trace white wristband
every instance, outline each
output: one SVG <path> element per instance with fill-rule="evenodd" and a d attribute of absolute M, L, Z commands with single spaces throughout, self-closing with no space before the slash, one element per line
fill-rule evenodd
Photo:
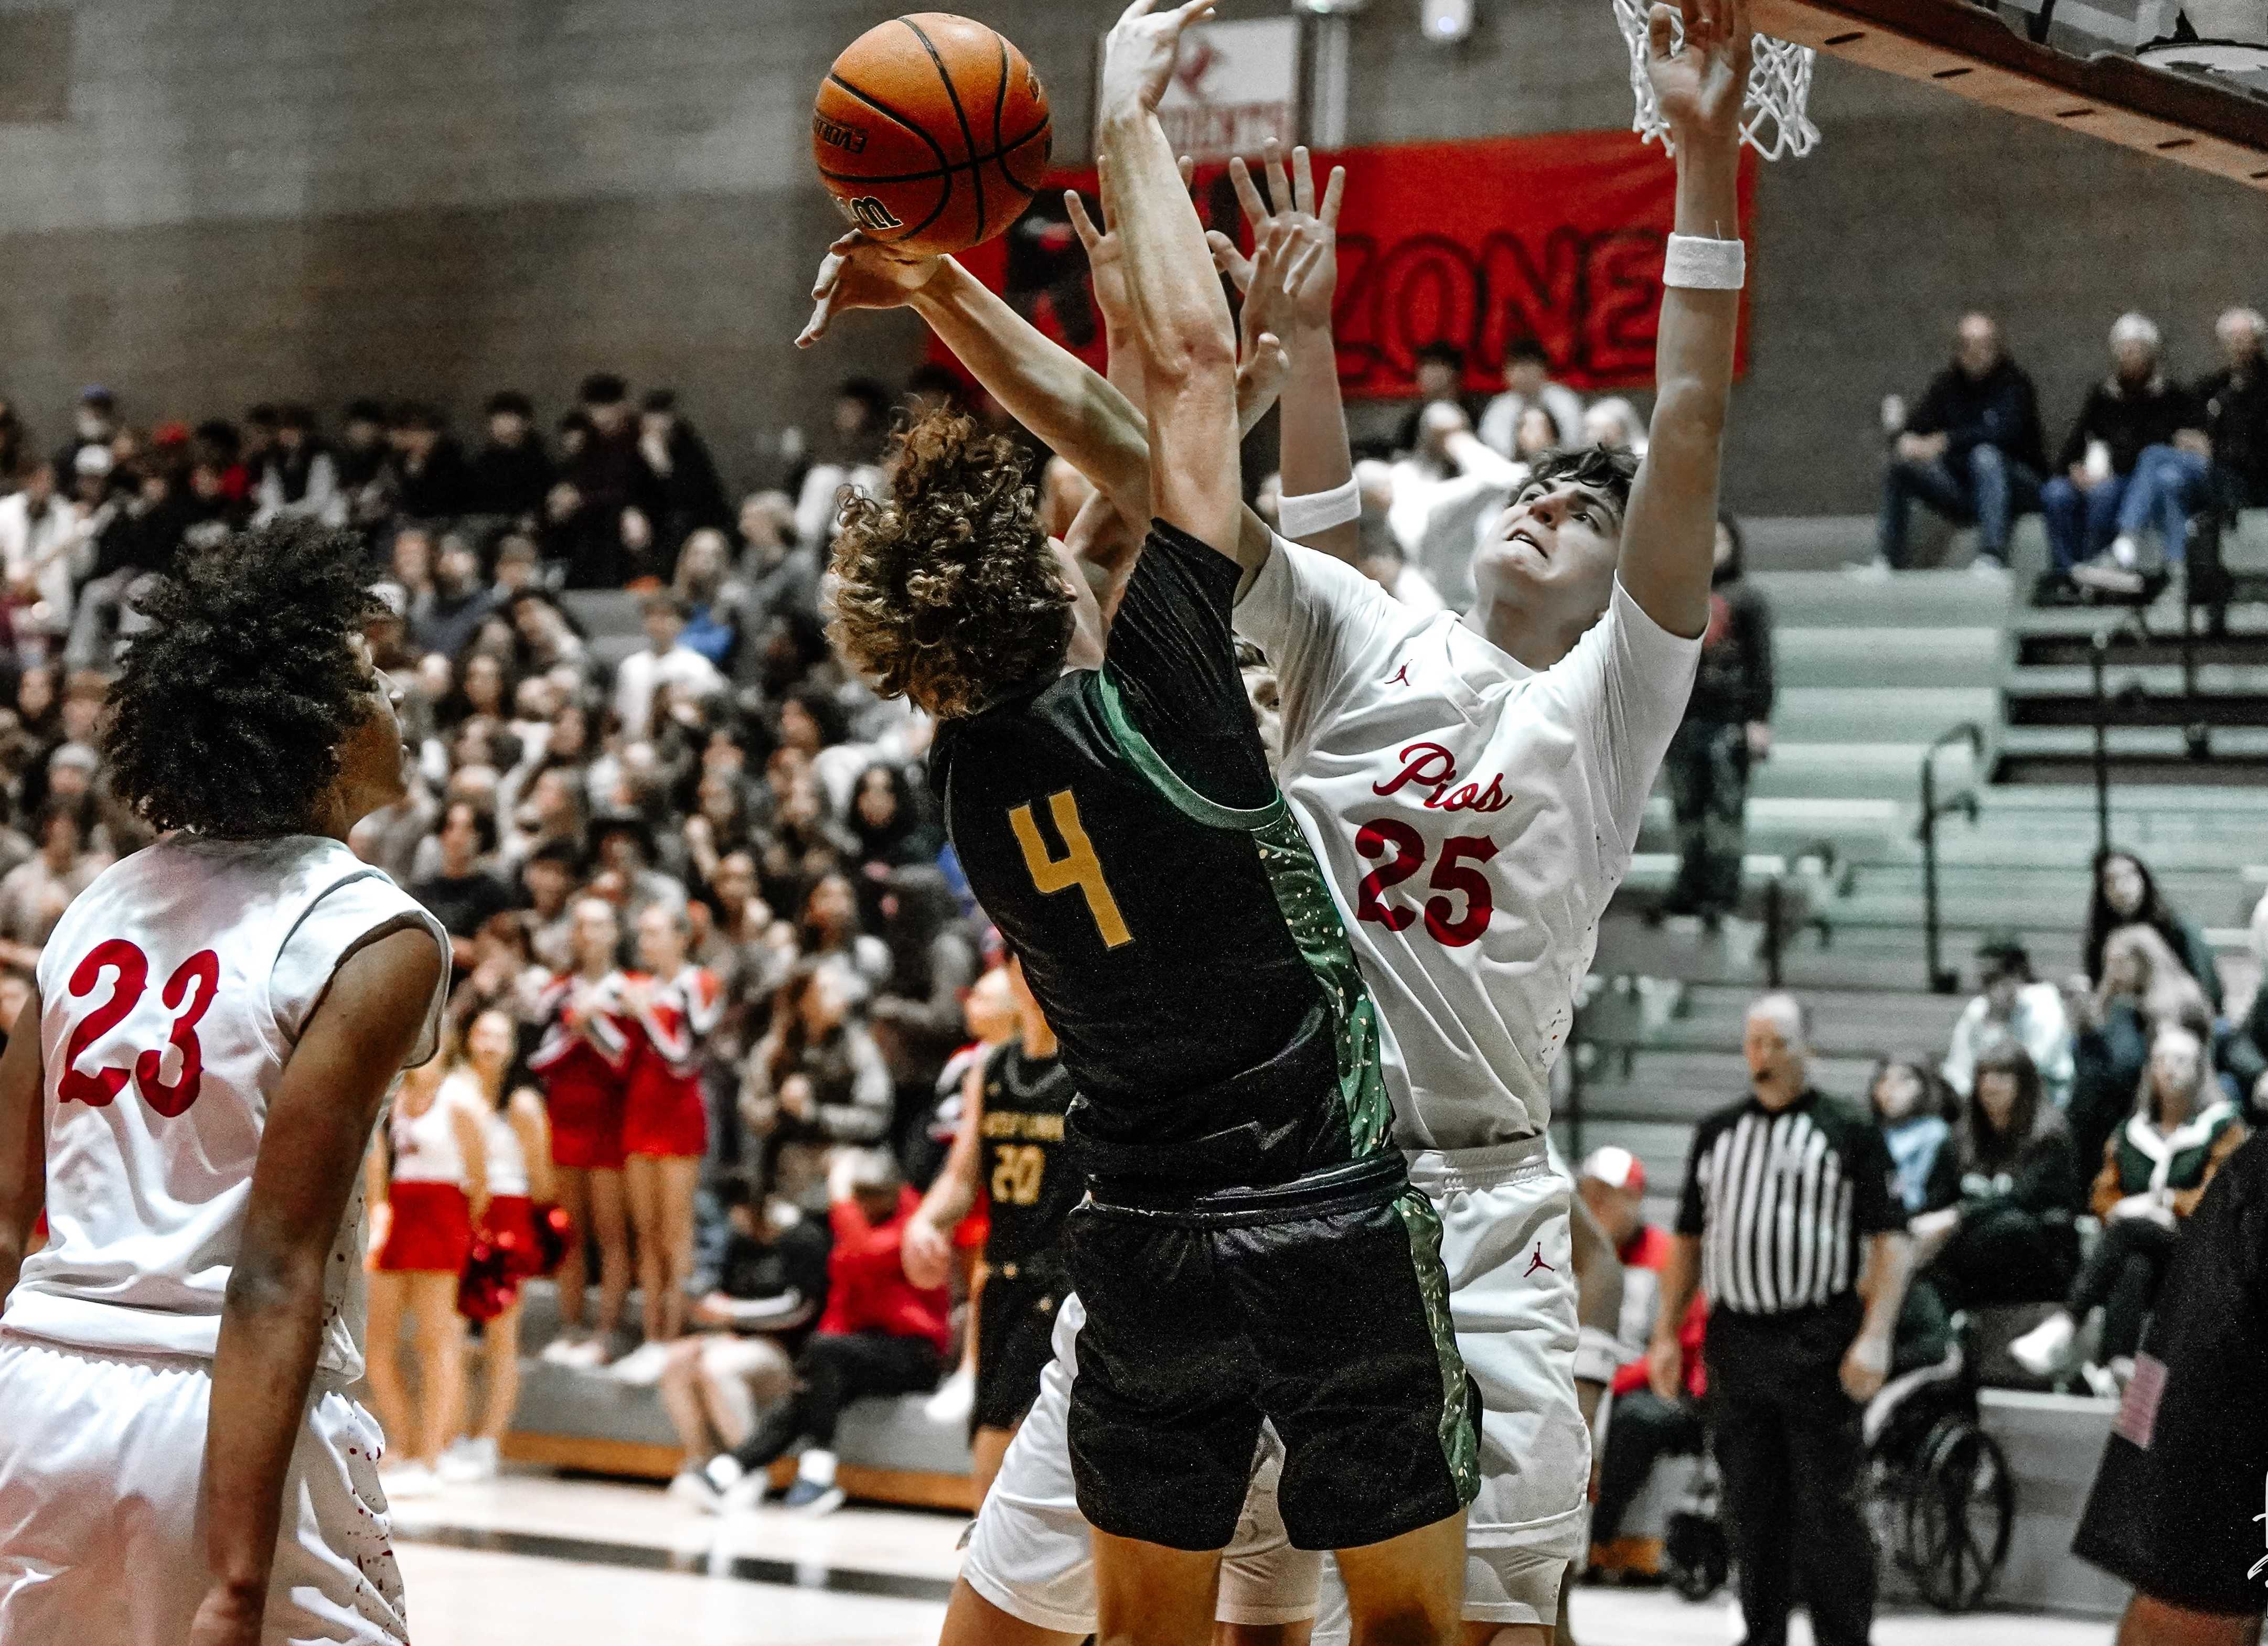
<path fill-rule="evenodd" d="M 1662 281 L 1666 287 L 1705 290 L 1741 290 L 1745 284 L 1745 247 L 1743 240 L 1685 236 L 1672 232 L 1668 238 Z"/>
<path fill-rule="evenodd" d="M 1358 481 L 1351 476 L 1342 486 L 1325 492 L 1281 497 L 1278 507 L 1279 530 L 1286 538 L 1301 539 L 1360 518 L 1361 504 Z"/>
<path fill-rule="evenodd" d="M 1602 1385 L 1611 1384 L 1622 1361 L 1622 1346 L 1614 1335 L 1599 1327 L 1585 1326 L 1580 1328 L 1572 1372 L 1576 1380 Z"/>

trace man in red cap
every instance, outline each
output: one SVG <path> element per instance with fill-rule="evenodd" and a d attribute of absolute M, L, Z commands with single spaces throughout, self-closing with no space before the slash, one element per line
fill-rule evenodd
<path fill-rule="evenodd" d="M 1591 1530 L 1594 1562 L 1658 1567 L 1658 1550 L 1650 1560 L 1635 1551 L 1611 1553 L 1623 1516 L 1662 1454 L 1698 1452 L 1704 1438 L 1697 1404 L 1705 1387 L 1700 1349 L 1706 1320 L 1706 1298 L 1697 1290 L 1680 1332 L 1685 1401 L 1663 1401 L 1649 1389 L 1646 1352 L 1660 1296 L 1659 1277 L 1674 1246 L 1668 1231 L 1645 1221 L 1642 1209 L 1647 1179 L 1643 1164 L 1627 1149 L 1608 1144 L 1594 1150 L 1581 1164 L 1577 1187 L 1581 1199 L 1614 1245 L 1624 1267 L 1624 1286 L 1618 1330 L 1622 1362 L 1610 1385 L 1612 1403 Z"/>

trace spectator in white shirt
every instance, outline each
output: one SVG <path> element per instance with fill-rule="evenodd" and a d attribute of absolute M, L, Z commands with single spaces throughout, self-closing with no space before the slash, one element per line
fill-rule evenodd
<path fill-rule="evenodd" d="M 1971 1001 L 1955 1027 L 1942 1072 L 1948 1083 L 1964 1101 L 1972 1094 L 1977 1059 L 1992 1041 L 2011 1038 L 2027 1052 L 2038 1071 L 2044 1096 L 2058 1110 L 2069 1101 L 2075 1072 L 2073 1037 L 2060 990 L 2052 983 L 2035 981 L 2028 952 L 2014 933 L 1989 934 L 1978 948 L 1981 993 Z"/>
<path fill-rule="evenodd" d="M 21 489 L 0 499 L 0 572 L 4 572 L 7 599 L 18 636 L 42 635 L 58 643 L 70 632 L 75 585 L 92 572 L 95 550 L 92 513 L 57 495 L 53 465 L 37 461 L 18 476 Z"/>
<path fill-rule="evenodd" d="M 1566 387 L 1550 379 L 1550 357 L 1534 339 L 1520 339 L 1509 345 L 1505 369 L 1506 390 L 1490 401 L 1483 415 L 1478 430 L 1479 438 L 1492 451 L 1506 459 L 1521 455 L 1515 448 L 1522 414 L 1538 407 L 1550 415 L 1558 435 L 1554 444 L 1564 450 L 1581 443 L 1584 432 L 1584 411 L 1579 397 Z"/>
<path fill-rule="evenodd" d="M 641 739 L 648 735 L 656 692 L 664 683 L 682 687 L 703 696 L 725 690 L 725 680 L 709 659 L 680 642 L 688 614 L 683 601 L 674 593 L 663 592 L 647 595 L 643 603 L 644 625 L 650 648 L 626 658 L 620 665 L 615 681 L 615 703 L 625 737 Z"/>
<path fill-rule="evenodd" d="M 1583 444 L 1627 448 L 1642 459 L 1647 450 L 1647 430 L 1631 401 L 1620 396 L 1610 396 L 1594 402 L 1583 414 Z"/>
<path fill-rule="evenodd" d="M 1449 606 L 1462 611 L 1475 599 L 1470 565 L 1482 532 L 1495 522 L 1516 487 L 1526 478 L 1527 467 L 1504 459 L 1476 437 L 1462 408 L 1446 400 L 1426 407 L 1421 420 L 1418 449 L 1393 466 L 1387 521 L 1407 561 L 1421 572 Z"/>

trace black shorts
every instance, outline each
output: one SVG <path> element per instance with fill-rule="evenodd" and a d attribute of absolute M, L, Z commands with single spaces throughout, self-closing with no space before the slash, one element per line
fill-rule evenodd
<path fill-rule="evenodd" d="M 2150 1326 L 2074 1540 L 2074 1553 L 2154 1598 L 2199 1612 L 2241 1617 L 2262 1613 L 2268 1591 L 2253 1568 L 2268 1552 L 2268 1531 L 2259 1520 L 2268 1469 L 2268 1135 L 2257 1135 L 2224 1164 L 2183 1233 L 2156 1301 Z"/>
<path fill-rule="evenodd" d="M 1263 1419 L 1272 1423 L 1285 1450 L 1278 1502 L 1291 1544 L 1307 1550 L 1364 1547 L 1456 1515 L 1477 1492 L 1477 1400 L 1453 1338 L 1437 1216 L 1394 1155 L 1311 1176 L 1283 1189 L 1226 1191 L 1176 1205 L 1128 1205 L 1102 1187 L 1071 1216 L 1071 1274 L 1086 1312 L 1071 1396 L 1069 1445 L 1080 1510 L 1091 1524 L 1111 1534 L 1193 1552 L 1226 1547 L 1238 1526 Z"/>
<path fill-rule="evenodd" d="M 1052 1337 L 1060 1303 L 1071 1286 L 1061 1267 L 1010 1266 L 996 1269 L 988 1276 L 979 1296 L 976 1387 L 970 1418 L 970 1435 L 982 1429 L 1011 1429 L 1020 1423 L 1039 1394 L 1042 1374 L 1052 1357 Z"/>

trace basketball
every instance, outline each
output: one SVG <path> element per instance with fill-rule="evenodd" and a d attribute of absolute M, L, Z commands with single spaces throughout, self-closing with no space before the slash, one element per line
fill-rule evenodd
<path fill-rule="evenodd" d="M 982 23 L 946 13 L 918 13 L 898 18 L 868 31 L 841 54 L 818 92 L 814 112 L 813 148 L 820 175 L 847 218 L 872 239 L 926 254 L 955 254 L 1000 234 L 1027 209 L 1046 171 L 1052 149 L 1048 96 L 1027 59 L 1011 42 Z"/>

